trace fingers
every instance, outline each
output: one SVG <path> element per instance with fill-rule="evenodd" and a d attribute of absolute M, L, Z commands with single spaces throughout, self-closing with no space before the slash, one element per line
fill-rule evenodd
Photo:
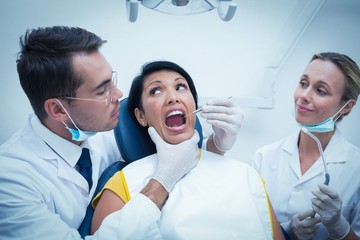
<path fill-rule="evenodd" d="M 148 132 L 153 142 L 157 145 L 159 143 L 165 143 L 162 138 L 161 138 L 157 132 L 153 127 L 149 127 L 148 130 Z"/>
<path fill-rule="evenodd" d="M 212 99 L 207 101 L 207 105 L 216 106 L 224 106 L 228 108 L 230 108 L 234 106 L 234 103 L 229 99 L 231 98 L 226 98 L 228 99 Z"/>
<path fill-rule="evenodd" d="M 149 127 L 148 130 L 148 132 L 152 140 L 155 144 L 157 146 L 161 144 L 163 145 L 167 145 L 167 147 L 168 147 L 172 146 L 164 141 L 153 127 Z M 195 129 L 194 132 L 193 136 L 189 139 L 177 145 L 197 145 L 200 139 L 198 132 Z"/>
<path fill-rule="evenodd" d="M 319 190 L 316 190 L 312 191 L 312 194 L 319 199 L 324 202 L 327 202 L 336 199 L 340 198 L 339 197 L 339 195 L 333 190 L 327 186 L 323 184 L 321 184 L 317 187 L 319 187 Z"/>
<path fill-rule="evenodd" d="M 335 199 L 339 198 L 339 196 L 337 192 L 332 189 L 328 186 L 324 184 L 322 184 L 318 185 L 319 188 L 321 192 L 322 192 L 330 197 L 330 198 Z"/>
<path fill-rule="evenodd" d="M 336 203 L 340 200 L 339 197 L 338 193 L 326 185 L 325 184 L 321 184 L 318 186 L 320 190 L 312 191 L 312 194 L 316 197 L 312 199 L 312 201 L 313 207 L 316 212 L 320 211 L 324 211 L 330 206 L 336 205 Z"/>
<path fill-rule="evenodd" d="M 202 109 L 202 113 L 215 113 L 219 114 L 219 113 L 227 115 L 232 115 L 236 113 L 237 108 L 235 108 L 235 104 L 231 101 L 228 99 L 211 99 L 213 100 L 208 100 Z"/>
<path fill-rule="evenodd" d="M 178 144 L 176 145 L 180 146 L 184 146 L 185 145 L 190 146 L 194 145 L 194 148 L 196 145 L 196 149 L 198 145 L 197 145 L 200 139 L 198 132 L 195 129 L 194 132 L 193 136 L 189 139 Z"/>
<path fill-rule="evenodd" d="M 303 220 L 302 223 L 303 227 L 306 228 L 311 228 L 316 229 L 318 224 L 322 221 L 321 220 L 319 216 L 313 216 L 315 217 L 310 217 Z"/>
<path fill-rule="evenodd" d="M 240 127 L 241 126 L 230 123 L 222 121 L 216 120 L 211 120 L 207 119 L 207 123 L 208 123 L 214 127 L 217 127 L 223 130 L 228 134 L 235 135 L 239 130 Z"/>
<path fill-rule="evenodd" d="M 314 229 L 318 228 L 315 226 L 322 221 L 321 220 L 319 216 L 315 216 L 316 212 L 312 209 L 311 209 L 307 211 L 299 214 L 298 216 L 299 222 L 300 220 L 300 225 L 304 228 L 309 228 Z"/>
<path fill-rule="evenodd" d="M 230 125 L 241 126 L 244 116 L 244 115 L 240 108 L 233 103 L 228 99 L 221 99 L 217 100 L 209 100 L 206 105 L 202 107 L 201 117 L 206 118 L 208 123 L 212 125 L 218 126 L 219 128 L 223 128 L 227 126 L 226 124 Z M 220 104 L 218 105 L 211 105 L 213 104 Z"/>
<path fill-rule="evenodd" d="M 315 216 L 315 211 L 313 209 L 309 209 L 308 211 L 301 213 L 298 215 L 298 219 L 301 221 L 307 218 L 310 218 Z"/>

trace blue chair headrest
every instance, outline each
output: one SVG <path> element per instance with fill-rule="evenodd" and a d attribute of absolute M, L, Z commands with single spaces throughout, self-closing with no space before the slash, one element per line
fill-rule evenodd
<path fill-rule="evenodd" d="M 150 155 L 156 153 L 156 147 L 149 135 L 146 128 L 141 126 L 134 117 L 130 113 L 127 105 L 128 99 L 126 98 L 120 101 L 120 113 L 118 119 L 118 123 L 114 130 L 115 137 L 117 145 L 124 160 L 129 163 L 142 158 Z M 201 147 L 203 138 L 202 129 L 199 119 L 196 116 L 196 123 L 195 128 L 199 134 L 200 140 L 198 144 L 200 149 Z"/>

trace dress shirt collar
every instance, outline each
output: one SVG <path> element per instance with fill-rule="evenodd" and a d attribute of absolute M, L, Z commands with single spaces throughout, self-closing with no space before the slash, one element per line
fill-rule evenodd
<path fill-rule="evenodd" d="M 31 124 L 34 130 L 47 145 L 60 157 L 72 167 L 75 166 L 80 156 L 82 151 L 82 147 L 89 147 L 88 141 L 85 141 L 79 146 L 65 139 L 54 133 L 42 124 L 39 118 L 34 114 L 31 120 Z"/>

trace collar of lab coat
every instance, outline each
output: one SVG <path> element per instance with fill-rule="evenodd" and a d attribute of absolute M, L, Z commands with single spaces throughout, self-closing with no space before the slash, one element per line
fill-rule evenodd
<path fill-rule="evenodd" d="M 330 140 L 327 146 L 323 151 L 324 156 L 326 164 L 333 163 L 338 163 L 345 162 L 347 158 L 343 156 L 346 151 L 346 149 L 339 149 L 339 146 L 345 147 L 348 144 L 342 144 L 346 141 L 342 136 L 341 132 L 336 127 L 334 134 Z M 296 132 L 288 137 L 282 146 L 282 149 L 286 152 L 293 156 L 298 156 L 298 146 L 297 144 L 300 132 Z"/>
<path fill-rule="evenodd" d="M 38 145 L 33 149 L 39 157 L 46 159 L 54 159 L 54 152 L 57 156 L 55 158 L 60 157 L 72 167 L 74 168 L 80 156 L 82 151 L 82 147 L 86 147 L 90 148 L 88 142 L 84 141 L 81 146 L 79 146 L 63 138 L 56 134 L 55 134 L 43 125 L 40 120 L 36 115 L 33 115 L 31 119 L 31 124 L 34 130 L 38 135 L 44 142 L 49 147 L 41 148 L 41 151 Z"/>
<path fill-rule="evenodd" d="M 301 184 L 313 178 L 313 177 L 324 173 L 324 169 L 322 160 L 320 155 L 318 159 L 304 175 L 301 174 L 299 156 L 298 149 L 298 145 L 297 145 L 300 132 L 296 132 L 287 138 L 284 142 L 282 146 L 283 151 L 290 155 L 289 164 L 292 170 L 296 174 L 299 179 L 299 184 Z M 323 153 L 326 165 L 337 163 L 345 163 L 347 158 L 346 154 L 348 153 L 347 149 L 346 149 L 348 145 L 345 140 L 341 135 L 340 131 L 336 129 L 335 132 Z"/>

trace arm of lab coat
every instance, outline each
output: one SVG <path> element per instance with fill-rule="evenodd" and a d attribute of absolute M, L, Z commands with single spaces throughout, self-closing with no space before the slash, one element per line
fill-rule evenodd
<path fill-rule="evenodd" d="M 121 239 L 162 239 L 158 227 L 157 222 L 160 218 L 160 210 L 151 200 L 142 194 L 137 194 L 121 209 L 107 216 L 103 221 L 100 227 L 93 236 L 86 237 L 85 239 Z"/>
<path fill-rule="evenodd" d="M 7 181 L 7 182 L 2 181 L 2 186 L 0 189 L 0 239 L 7 239 L 73 239 L 71 240 L 82 239 L 77 229 L 70 227 L 59 215 L 48 209 L 47 205 L 38 198 L 40 197 L 32 192 L 31 189 L 24 191 L 24 186 Z M 96 233 L 92 236 L 87 236 L 84 238 L 90 240 L 103 239 L 161 239 L 157 224 L 160 217 L 160 210 L 150 199 L 141 194 L 139 194 L 131 199 L 122 209 L 108 216 Z M 66 195 L 63 200 L 66 201 Z"/>

